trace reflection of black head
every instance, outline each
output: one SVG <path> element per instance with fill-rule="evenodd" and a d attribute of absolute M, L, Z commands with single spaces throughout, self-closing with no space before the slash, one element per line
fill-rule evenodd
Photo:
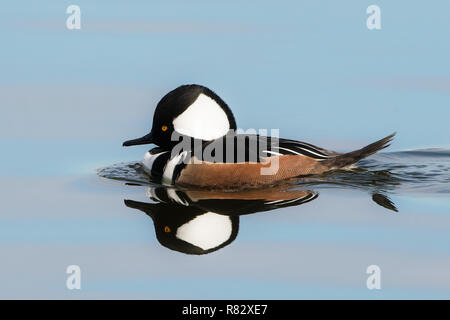
<path fill-rule="evenodd" d="M 174 188 L 158 187 L 154 188 L 150 187 L 147 192 L 150 198 L 159 203 L 147 203 L 130 200 L 125 200 L 125 206 L 143 211 L 153 219 L 157 239 L 162 245 L 170 249 L 189 254 L 204 254 L 212 252 L 224 247 L 234 241 L 238 233 L 239 225 L 239 216 L 242 215 L 299 205 L 314 200 L 319 195 L 315 192 L 308 190 L 286 190 L 282 187 L 260 190 L 243 191 L 238 193 L 222 192 L 215 192 L 196 190 L 182 191 Z"/>
<path fill-rule="evenodd" d="M 193 206 L 185 206 L 174 203 L 147 203 L 130 200 L 125 200 L 125 205 L 131 208 L 138 209 L 144 212 L 153 219 L 157 239 L 161 244 L 169 249 L 189 254 L 195 254 L 197 255 L 209 253 L 221 249 L 234 241 L 238 233 L 239 225 L 239 217 L 216 214 Z"/>

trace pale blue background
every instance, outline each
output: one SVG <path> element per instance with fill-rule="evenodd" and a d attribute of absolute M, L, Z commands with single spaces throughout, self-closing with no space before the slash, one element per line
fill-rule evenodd
<path fill-rule="evenodd" d="M 391 216 L 371 202 L 368 195 L 355 192 L 323 192 L 318 200 L 302 207 L 281 210 L 278 214 L 253 215 L 241 219 L 240 235 L 229 247 L 205 257 L 191 257 L 168 251 L 156 242 L 150 220 L 122 206 L 123 198 L 144 198 L 145 190 L 99 179 L 95 174 L 96 168 L 123 161 L 139 160 L 147 147 L 121 148 L 121 142 L 148 132 L 155 104 L 168 91 L 184 83 L 201 83 L 216 91 L 231 106 L 241 128 L 279 128 L 281 136 L 304 140 L 330 149 L 351 150 L 395 131 L 399 132 L 391 150 L 450 146 L 450 40 L 450 1 L 275 1 L 37 1 L 4 1 L 0 15 L 0 149 L 0 195 L 1 205 L 0 228 L 0 297 L 125 298 L 385 298 L 450 297 L 449 203 L 447 197 L 398 195 L 394 199 L 404 213 Z M 365 289 L 365 268 L 372 263 L 383 265 L 383 291 L 373 292 Z M 65 266 L 78 263 L 83 269 L 83 288 L 79 293 L 65 290 Z M 366 7 L 372 3 L 381 6 L 382 30 L 370 31 L 366 28 Z M 66 30 L 66 10 L 69 3 L 81 6 L 82 30 Z"/>

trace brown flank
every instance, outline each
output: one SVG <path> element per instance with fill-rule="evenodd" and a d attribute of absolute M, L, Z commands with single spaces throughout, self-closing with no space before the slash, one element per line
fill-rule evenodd
<path fill-rule="evenodd" d="M 319 174 L 329 171 L 347 167 L 372 154 L 389 146 L 395 134 L 394 133 L 361 149 L 347 153 L 341 154 L 326 160 L 319 160 L 303 155 L 287 155 L 268 157 L 265 162 L 223 163 L 202 162 L 195 164 L 186 164 L 175 184 L 182 187 L 197 188 L 220 189 L 241 189 L 253 187 L 261 187 L 265 185 L 275 184 L 280 181 L 295 177 Z M 279 167 L 275 174 L 269 175 L 261 175 L 261 169 L 270 167 L 272 161 L 279 161 Z"/>

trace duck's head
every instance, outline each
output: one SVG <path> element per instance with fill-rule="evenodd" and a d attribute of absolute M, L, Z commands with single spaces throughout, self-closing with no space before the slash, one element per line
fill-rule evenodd
<path fill-rule="evenodd" d="M 183 85 L 173 90 L 164 96 L 157 105 L 154 115 L 152 129 L 150 133 L 141 138 L 125 141 L 122 146 L 129 146 L 153 143 L 161 147 L 171 148 L 179 140 L 173 141 L 173 134 L 178 137 L 182 135 L 206 141 L 210 141 L 221 137 L 227 134 L 229 130 L 236 130 L 236 123 L 231 110 L 223 100 L 211 90 L 203 86 L 194 84 L 190 85 Z"/>

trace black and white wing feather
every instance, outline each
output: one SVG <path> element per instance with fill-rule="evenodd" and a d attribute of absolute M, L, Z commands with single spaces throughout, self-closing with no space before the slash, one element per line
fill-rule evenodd
<path fill-rule="evenodd" d="M 292 140 L 284 139 L 275 139 L 271 139 L 270 149 L 263 151 L 267 156 L 276 155 L 301 155 L 310 157 L 319 160 L 327 160 L 333 158 L 339 154 L 335 152 L 329 151 L 304 142 Z"/>

